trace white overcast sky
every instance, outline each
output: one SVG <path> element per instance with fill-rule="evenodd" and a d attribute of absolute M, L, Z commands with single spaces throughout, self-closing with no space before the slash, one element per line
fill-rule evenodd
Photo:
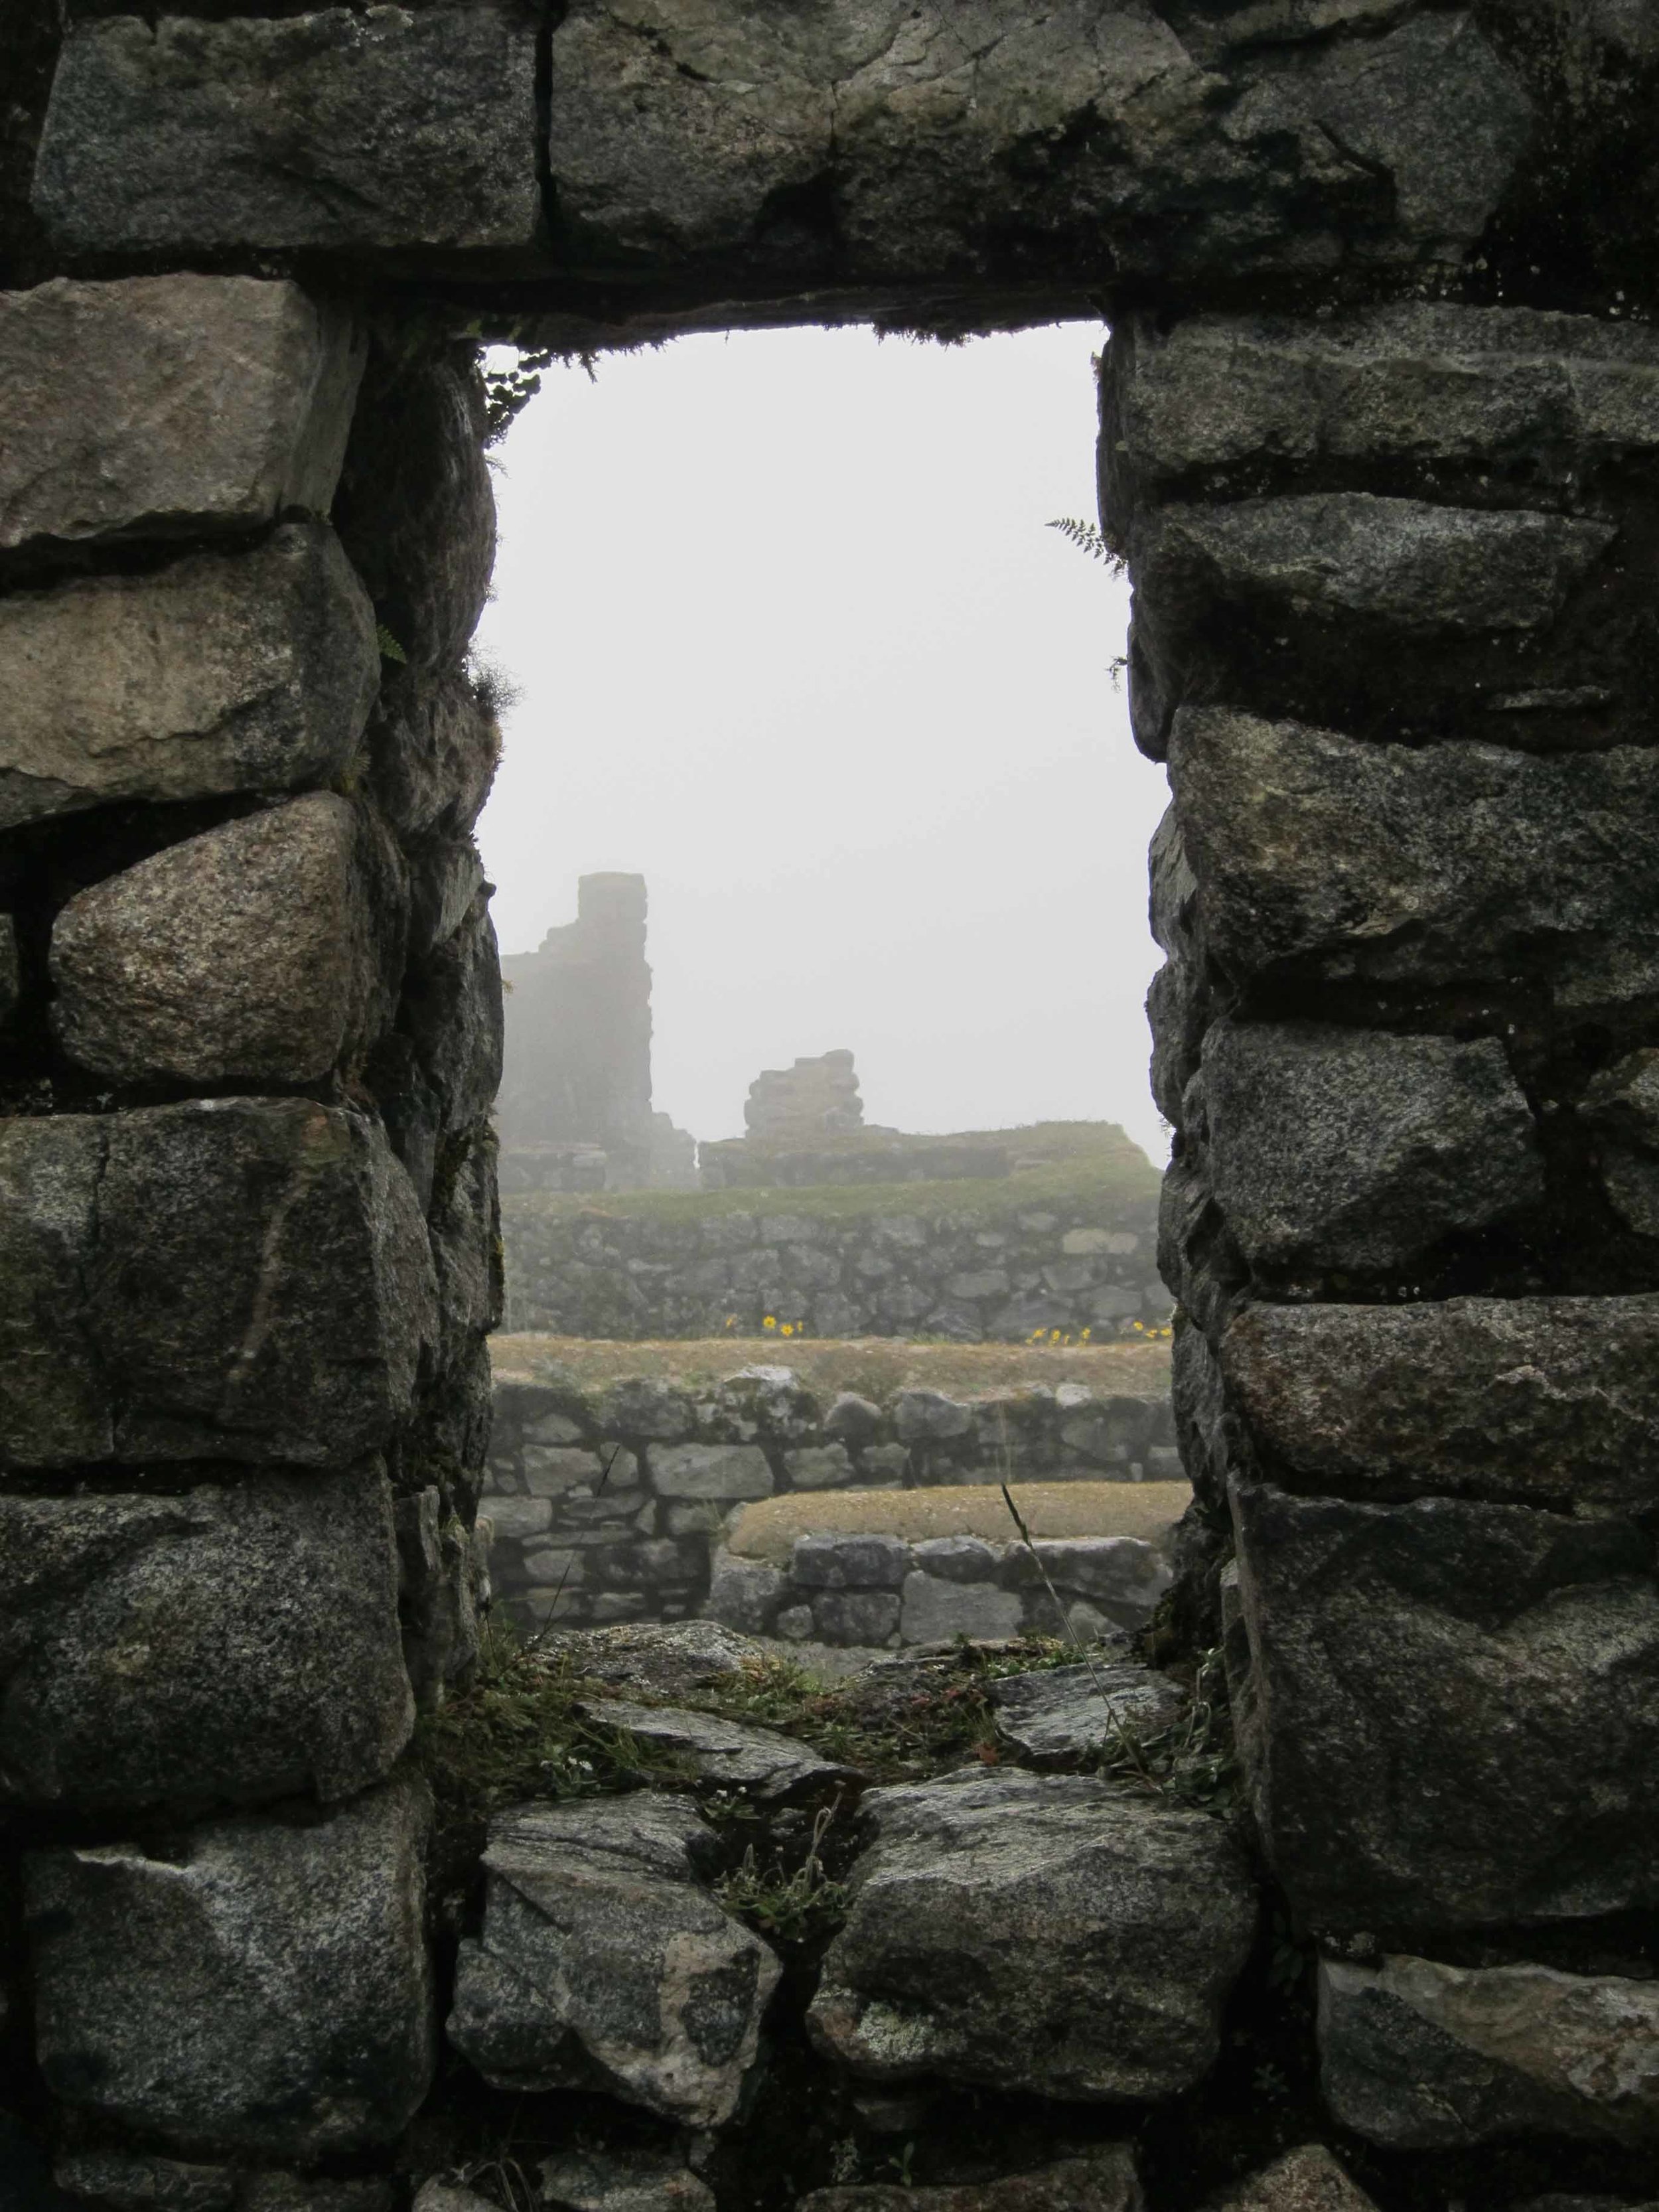
<path fill-rule="evenodd" d="M 875 338 L 865 330 L 702 337 L 551 373 L 497 453 L 501 552 L 478 645 L 518 685 L 500 775 L 479 829 L 503 951 L 525 951 L 573 915 L 579 874 L 629 869 L 648 879 L 656 1104 L 701 1138 L 740 1133 L 744 1096 L 757 1072 L 835 1047 L 854 1051 L 868 1120 L 929 1133 L 1065 1117 L 1118 1120 L 1161 1161 L 1161 1129 L 1148 1093 L 1143 995 L 1158 957 L 1146 930 L 1146 842 L 1167 797 L 1164 775 L 1135 753 L 1109 665 L 1124 649 L 1127 587 L 1044 526 L 1051 516 L 1093 517 L 1094 325 L 1073 325 L 946 347 Z"/>

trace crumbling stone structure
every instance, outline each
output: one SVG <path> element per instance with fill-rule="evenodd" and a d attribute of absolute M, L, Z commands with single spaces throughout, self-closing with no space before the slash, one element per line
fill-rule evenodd
<path fill-rule="evenodd" d="M 763 1071 L 751 1085 L 744 1106 L 744 1125 L 750 1139 L 782 1147 L 808 1146 L 825 1139 L 850 1134 L 863 1128 L 863 1109 L 853 1054 L 842 1048 L 815 1057 L 797 1057 L 789 1069 Z"/>
<path fill-rule="evenodd" d="M 8 417 L 0 456 L 0 1408 L 7 1974 L 22 2095 L 51 2100 L 65 2182 L 111 2205 L 359 2202 L 425 2091 L 434 2052 L 418 1786 L 397 1765 L 415 1705 L 465 1662 L 494 1271 L 488 1109 L 500 1050 L 495 956 L 469 830 L 495 742 L 464 654 L 491 560 L 479 335 L 586 348 L 747 323 L 860 318 L 949 334 L 1069 314 L 1104 315 L 1103 520 L 1133 573 L 1133 717 L 1175 793 L 1156 857 L 1158 1087 L 1179 1134 L 1166 1200 L 1166 1269 L 1184 1307 L 1180 1416 L 1200 1502 L 1182 1578 L 1188 1632 L 1225 1635 L 1261 1852 L 1292 1929 L 1322 1942 L 1326 2106 L 1364 2143 L 1426 2154 L 1528 2130 L 1555 2142 L 1553 2176 L 1633 2192 L 1654 2131 L 1652 1937 L 1659 1888 L 1659 1592 L 1656 1589 L 1654 629 L 1657 20 L 1633 0 L 998 0 L 982 5 L 461 0 L 352 9 L 203 0 L 195 14 L 15 0 L 0 28 L 0 364 Z M 1136 1810 L 1106 1782 L 991 1775 L 893 1792 L 811 2014 L 815 2047 L 854 2074 L 1154 2104 L 1202 2081 L 1254 1911 L 1243 1851 L 1200 1813 Z M 736 1986 L 713 2073 L 632 2066 L 603 1973 L 574 2024 L 490 1947 L 534 1941 L 582 1808 L 548 1808 L 501 1833 L 453 2035 L 494 2080 L 544 2084 L 580 2043 L 614 2089 L 699 2130 L 731 2117 L 771 1971 L 708 1921 L 690 1872 L 708 1828 L 659 1797 L 600 1837 Z M 1014 1929 L 1015 1981 L 902 2035 L 969 1941 L 991 1960 Z M 1058 1931 L 1076 1924 L 1122 1970 L 1109 2038 Z M 1007 1887 L 964 1917 L 953 1868 L 995 1838 Z"/>
<path fill-rule="evenodd" d="M 696 1141 L 652 1108 L 651 970 L 645 958 L 647 896 L 642 876 L 606 872 L 580 878 L 576 921 L 549 930 L 536 952 L 506 957 L 501 963 L 507 990 L 501 1084 L 495 1108 L 502 1188 L 568 1190 L 696 1186 Z"/>

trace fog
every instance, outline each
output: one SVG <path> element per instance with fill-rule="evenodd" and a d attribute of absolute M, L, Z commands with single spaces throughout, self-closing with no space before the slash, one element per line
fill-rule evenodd
<path fill-rule="evenodd" d="M 503 951 L 524 951 L 573 915 L 579 874 L 621 868 L 647 878 L 653 987 L 655 1104 L 702 1139 L 740 1133 L 745 1091 L 758 1070 L 840 1046 L 855 1052 L 867 1119 L 921 1132 L 1002 1126 L 1052 1117 L 1118 1120 L 1161 1161 L 1164 1139 L 1147 1091 L 1144 990 L 1158 957 L 1146 929 L 1146 844 L 1166 798 L 1164 775 L 1134 752 L 1111 665 L 1124 650 L 1127 586 L 1045 525 L 1060 515 L 1093 519 L 1094 327 L 1075 325 L 941 348 L 839 331 L 685 338 L 667 348 L 553 370 L 496 453 L 501 553 L 478 646 L 515 685 L 500 776 L 479 829 Z"/>

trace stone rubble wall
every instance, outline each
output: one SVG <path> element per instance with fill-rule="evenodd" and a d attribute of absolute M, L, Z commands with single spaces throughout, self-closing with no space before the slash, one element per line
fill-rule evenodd
<path fill-rule="evenodd" d="M 1645 1955 L 1613 1922 L 1659 1899 L 1659 1453 L 1652 1348 L 1659 1311 L 1659 1121 L 1650 1102 L 1659 1053 L 1659 760 L 1652 725 L 1650 573 L 1659 448 L 1659 333 L 1621 321 L 1528 309 L 1417 303 L 1337 312 L 1312 323 L 1265 317 L 1123 318 L 1102 372 L 1103 513 L 1137 580 L 1130 665 L 1137 741 L 1169 766 L 1172 804 L 1153 845 L 1153 926 L 1168 958 L 1152 989 L 1157 1097 L 1178 1132 L 1164 1197 L 1161 1264 L 1179 1302 L 1174 1397 L 1195 1505 L 1182 1543 L 1182 1585 L 1196 1635 L 1223 1638 L 1261 1845 L 1298 1918 L 1330 1947 L 1382 1945 L 1428 1983 L 1473 1955 L 1535 1992 L 1545 1923 L 1551 1971 L 1587 1973 Z M 1334 2104 L 1376 2136 L 1373 2107 L 1343 2085 L 1382 2002 L 1348 1995 L 1322 2006 L 1320 2036 Z"/>
<path fill-rule="evenodd" d="M 989 1215 L 961 1200 L 912 1212 L 840 1214 L 826 1209 L 732 1211 L 725 1202 L 678 1201 L 672 1212 L 578 1205 L 509 1194 L 501 1206 L 507 1271 L 507 1326 L 510 1330 L 607 1339 L 708 1338 L 726 1333 L 730 1322 L 752 1334 L 771 1316 L 822 1337 L 938 1335 L 965 1341 L 1023 1340 L 1039 1330 L 1109 1339 L 1168 1323 L 1171 1302 L 1156 1269 L 1156 1203 L 1145 1200 L 1098 1202 L 1064 1211 L 1045 1205 Z"/>
<path fill-rule="evenodd" d="M 932 1645 L 959 1637 L 994 1639 L 1021 1636 L 1073 1638 L 1084 1644 L 1115 1632 L 1143 1630 L 1170 1583 L 1170 1569 L 1156 1546 L 1141 1539 L 1117 1536 L 1036 1540 L 1032 1547 L 956 1534 L 909 1543 L 889 1535 L 807 1534 L 796 1538 L 787 1564 L 781 1566 L 721 1549 L 715 1556 L 706 1613 L 710 1618 L 744 1632 L 843 1647 Z"/>
<path fill-rule="evenodd" d="M 384 2153 L 423 2100 L 435 2065 L 434 1990 L 422 1898 L 431 1806 L 404 1757 L 416 1720 L 472 1668 L 486 1581 L 474 1523 L 490 1416 L 487 1335 L 501 1311 L 491 1106 L 500 1071 L 501 994 L 486 886 L 471 836 L 499 738 L 465 659 L 494 558 L 494 519 L 473 349 L 384 331 L 288 279 L 185 273 L 50 283 L 0 295 L 0 369 L 9 419 L 1 453 L 0 1100 L 0 1609 L 6 1620 L 0 1771 L 9 1851 L 20 1847 L 39 2076 L 82 2128 L 109 2145 L 112 2202 L 133 2187 L 122 2143 L 237 2160 L 248 2175 Z M 20 2020 L 15 1923 L 0 1941 L 0 2012 Z"/>
<path fill-rule="evenodd" d="M 775 1570 L 730 1565 L 730 1593 L 742 1582 L 748 1597 L 720 1600 L 723 1534 L 744 1502 L 785 1494 L 1044 1480 L 1135 1481 L 1178 1479 L 1180 1464 L 1168 1399 L 1096 1395 L 1077 1384 L 959 1400 L 927 1389 L 897 1390 L 881 1404 L 846 1391 L 825 1406 L 785 1367 L 756 1366 L 701 1389 L 641 1378 L 588 1393 L 568 1384 L 499 1378 L 482 1511 L 490 1523 L 490 1573 L 498 1603 L 525 1626 L 672 1620 L 708 1611 L 742 1629 L 767 1633 L 788 1602 Z M 984 1545 L 963 1555 L 954 1580 L 1024 1589 L 1020 1567 Z M 821 1641 L 884 1643 L 898 1626 L 896 1618 L 878 1636 L 822 1633 Z"/>

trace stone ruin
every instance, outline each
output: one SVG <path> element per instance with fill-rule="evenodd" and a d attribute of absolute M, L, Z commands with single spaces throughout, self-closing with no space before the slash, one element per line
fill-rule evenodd
<path fill-rule="evenodd" d="M 813 1057 L 797 1057 L 790 1069 L 763 1071 L 750 1086 L 744 1107 L 744 1126 L 750 1139 L 771 1146 L 809 1145 L 823 1138 L 853 1134 L 864 1127 L 864 1114 L 852 1052 L 840 1048 Z"/>
<path fill-rule="evenodd" d="M 651 970 L 646 960 L 646 883 L 641 876 L 605 872 L 579 878 L 577 919 L 549 930 L 536 952 L 504 957 L 501 963 L 506 994 L 502 1074 L 495 1113 L 502 1188 L 578 1190 L 695 1187 L 696 1141 L 652 1107 Z"/>
<path fill-rule="evenodd" d="M 565 2141 L 538 2171 L 554 2204 L 892 2206 L 923 2212 L 1156 2205 L 1389 2205 L 1652 2197 L 1659 1893 L 1659 791 L 1652 570 L 1659 476 L 1659 16 L 1626 0 L 988 0 L 982 8 L 489 0 L 364 9 L 13 0 L 0 24 L 0 1615 L 3 2097 L 77 2201 L 155 2212 L 368 2212 L 452 2161 L 423 2148 L 443 1990 L 453 2067 L 509 2103 L 580 2087 L 583 2112 L 643 2115 L 613 2157 Z M 1103 317 L 1101 516 L 1135 586 L 1127 675 L 1135 738 L 1172 781 L 1153 860 L 1156 1095 L 1176 1131 L 1162 1249 L 1182 1309 L 1176 1414 L 1196 1498 L 1155 1656 L 1223 1645 L 1249 1814 L 1230 1821 L 1105 1776 L 1013 1763 L 869 1793 L 842 1923 L 806 1991 L 703 1881 L 722 1839 L 682 1790 L 539 1802 L 496 1818 L 483 1891 L 423 1882 L 432 1816 L 410 1733 L 472 1662 L 481 1579 L 472 1528 L 487 1422 L 501 999 L 485 892 L 469 837 L 496 748 L 489 696 L 465 659 L 494 550 L 479 339 L 590 352 L 696 330 L 854 319 L 949 337 L 1066 316 Z M 852 2189 L 826 2114 L 868 2141 L 941 2083 L 1000 2116 L 960 2185 Z M 699 1786 L 785 1825 L 792 1791 L 856 1788 L 844 1765 L 659 1717 Z M 1316 1961 L 1317 2014 L 1273 1997 L 1279 1954 Z M 742 1662 L 687 1645 L 659 1692 Z M 754 2090 L 769 2003 L 788 2057 Z M 923 2175 L 950 2130 L 915 2129 Z"/>

